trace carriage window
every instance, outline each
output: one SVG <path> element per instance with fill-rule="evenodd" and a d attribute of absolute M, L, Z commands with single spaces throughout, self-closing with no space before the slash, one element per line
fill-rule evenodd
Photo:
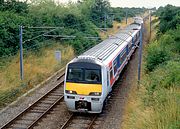
<path fill-rule="evenodd" d="M 113 71 L 111 66 L 110 71 L 110 79 L 114 78 L 113 77 Z"/>
<path fill-rule="evenodd" d="M 135 35 L 132 40 L 133 44 L 136 40 L 136 35 Z"/>
<path fill-rule="evenodd" d="M 83 79 L 83 70 L 79 68 L 70 68 L 69 67 L 68 72 L 67 80 L 78 81 L 82 81 Z"/>
<path fill-rule="evenodd" d="M 132 42 L 130 42 L 128 46 L 129 52 L 131 50 L 132 46 Z"/>
<path fill-rule="evenodd" d="M 114 74 L 116 74 L 118 66 L 117 65 L 117 60 L 116 58 L 113 62 L 114 70 Z"/>
<path fill-rule="evenodd" d="M 88 69 L 90 70 L 86 69 L 85 70 L 85 81 L 89 81 L 100 82 L 101 81 L 100 78 L 100 70 L 96 70 Z"/>
<path fill-rule="evenodd" d="M 121 63 L 125 60 L 126 56 L 126 51 L 124 51 L 121 55 L 120 61 Z"/>

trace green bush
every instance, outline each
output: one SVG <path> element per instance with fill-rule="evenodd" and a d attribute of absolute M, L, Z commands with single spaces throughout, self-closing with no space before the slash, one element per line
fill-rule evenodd
<path fill-rule="evenodd" d="M 78 55 L 87 50 L 96 44 L 96 41 L 94 40 L 88 40 L 87 38 L 83 37 L 83 34 L 82 33 L 78 33 L 77 35 L 76 33 L 76 38 L 72 41 L 70 41 L 70 43 L 75 49 L 76 55 Z"/>
<path fill-rule="evenodd" d="M 180 24 L 180 7 L 172 6 L 173 5 L 168 5 L 163 8 L 161 6 L 156 13 L 159 17 L 160 20 L 159 29 L 160 32 L 164 33 L 169 30 L 172 29 L 177 29 L 177 25 Z"/>
<path fill-rule="evenodd" d="M 154 89 L 159 88 L 168 88 L 168 89 L 173 86 L 180 86 L 180 62 L 172 61 L 168 61 L 166 65 L 162 66 L 159 66 L 155 71 L 150 74 L 151 82 L 151 86 L 149 87 L 154 87 Z"/>
<path fill-rule="evenodd" d="M 146 59 L 146 67 L 147 71 L 152 71 L 158 66 L 163 63 L 164 63 L 170 59 L 170 53 L 165 49 L 158 45 L 160 44 L 156 41 L 156 42 L 149 45 L 148 47 Z"/>
<path fill-rule="evenodd" d="M 148 75 L 148 77 L 149 83 L 145 85 L 146 87 L 146 96 L 144 98 L 145 104 L 156 104 L 153 102 L 160 102 L 161 104 L 166 103 L 167 99 L 166 98 L 166 92 L 164 91 L 169 91 L 171 89 L 176 89 L 180 88 L 180 62 L 176 61 L 168 61 L 166 65 L 161 65 L 158 67 L 152 72 Z"/>
<path fill-rule="evenodd" d="M 19 25 L 29 25 L 30 20 L 31 21 L 29 18 L 22 16 L 21 16 L 12 12 L 7 11 L 3 12 L 0 11 L 0 56 L 4 56 L 12 54 L 12 55 L 16 54 L 17 51 L 18 53 L 19 45 Z"/>
<path fill-rule="evenodd" d="M 180 54 L 180 28 L 179 28 L 174 30 L 170 30 L 165 34 L 169 35 L 169 37 L 171 40 L 172 41 L 168 43 L 172 43 L 168 46 L 172 48 L 172 52 Z"/>

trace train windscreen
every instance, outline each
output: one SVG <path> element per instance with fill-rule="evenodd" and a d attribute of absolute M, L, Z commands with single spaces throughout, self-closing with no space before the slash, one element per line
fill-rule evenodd
<path fill-rule="evenodd" d="M 86 69 L 85 70 L 85 81 L 94 82 L 92 81 L 99 82 L 100 82 L 100 70 Z"/>
<path fill-rule="evenodd" d="M 68 72 L 67 80 L 76 81 L 74 82 L 78 81 L 82 81 L 83 79 L 83 69 L 77 68 L 70 68 L 69 67 Z"/>
<path fill-rule="evenodd" d="M 67 82 L 82 83 L 86 83 L 95 84 L 93 83 L 100 84 L 101 82 L 101 70 L 99 69 L 93 69 L 77 68 L 68 68 L 67 80 L 66 80 Z"/>

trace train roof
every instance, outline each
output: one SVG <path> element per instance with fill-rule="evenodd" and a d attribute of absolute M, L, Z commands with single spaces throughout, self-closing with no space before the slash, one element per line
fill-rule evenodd
<path fill-rule="evenodd" d="M 140 28 L 140 24 L 134 23 L 132 23 L 123 30 L 121 30 L 116 34 L 111 36 L 107 39 L 103 41 L 97 45 L 85 52 L 82 55 L 78 56 L 82 58 L 85 57 L 92 57 L 99 60 L 101 62 L 105 61 L 109 56 L 110 58 L 110 55 L 122 45 L 127 43 L 130 38 L 131 40 L 134 35 L 134 32 L 138 31 Z"/>

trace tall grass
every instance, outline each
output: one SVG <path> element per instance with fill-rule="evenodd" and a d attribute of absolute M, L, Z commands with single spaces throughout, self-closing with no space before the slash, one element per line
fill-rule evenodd
<path fill-rule="evenodd" d="M 16 98 L 24 93 L 28 90 L 32 88 L 36 85 L 41 82 L 45 79 L 50 76 L 56 71 L 57 71 L 63 67 L 64 67 L 67 62 L 75 56 L 74 51 L 72 47 L 67 45 L 61 45 L 61 44 L 56 42 L 56 43 L 51 41 L 52 45 L 50 46 L 41 48 L 36 52 L 35 53 L 30 51 L 26 53 L 25 52 L 24 61 L 24 80 L 22 81 L 20 80 L 19 55 L 18 55 L 14 58 L 11 60 L 10 64 L 5 67 L 0 69 L 0 107 L 4 106 L 8 103 L 13 101 Z M 55 58 L 55 51 L 60 49 L 62 56 L 61 62 L 57 61 Z"/>
<path fill-rule="evenodd" d="M 178 98 L 178 94 L 180 93 L 180 90 L 179 89 L 171 88 L 170 90 L 166 90 L 164 89 L 161 91 L 160 91 L 165 98 L 166 96 L 166 100 L 165 104 L 162 104 L 162 102 L 157 100 L 156 99 L 157 103 L 152 103 L 152 105 L 146 106 L 148 105 L 144 105 L 144 103 L 142 100 L 142 96 L 144 96 L 144 91 L 142 87 L 138 93 L 137 92 L 135 89 L 131 94 L 131 95 L 128 100 L 129 100 L 127 106 L 124 108 L 126 109 L 125 114 L 126 114 L 123 119 L 122 128 L 125 129 L 177 129 L 179 128 L 180 114 L 180 108 L 179 110 L 180 105 L 178 102 L 180 98 L 180 95 Z"/>
<path fill-rule="evenodd" d="M 166 97 L 166 101 L 163 105 L 160 99 L 160 101 L 157 100 L 157 104 L 154 107 L 154 117 L 155 115 L 154 122 L 154 126 L 149 126 L 152 127 L 155 129 L 178 129 L 180 126 L 180 107 L 179 109 L 180 105 L 178 102 L 180 99 L 180 95 L 178 98 L 178 96 L 180 93 L 180 89 L 172 88 L 170 90 L 166 90 L 164 89 L 160 91 L 162 96 Z"/>

